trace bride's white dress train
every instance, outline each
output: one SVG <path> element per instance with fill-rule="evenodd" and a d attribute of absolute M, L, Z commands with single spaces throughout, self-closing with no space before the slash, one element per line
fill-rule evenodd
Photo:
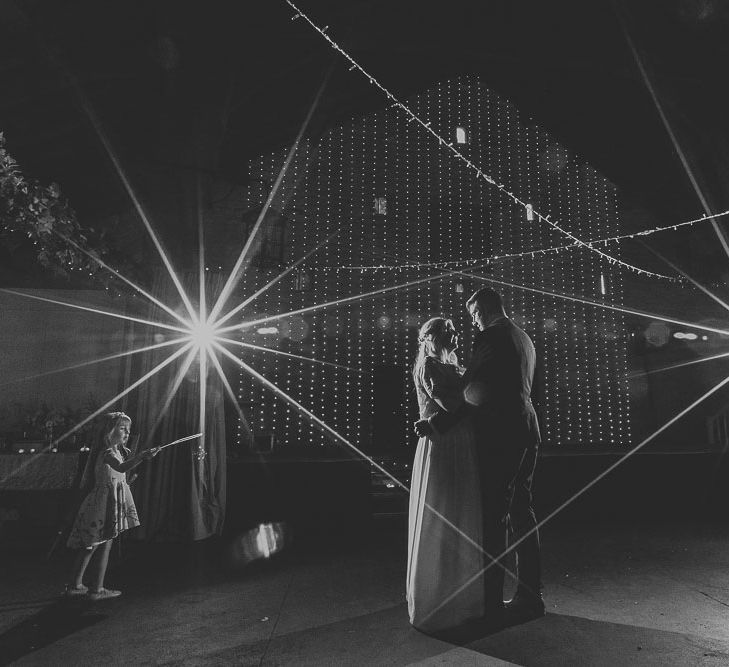
<path fill-rule="evenodd" d="M 482 618 L 484 614 L 481 500 L 473 430 L 469 419 L 463 419 L 447 433 L 419 439 L 413 467 L 409 509 L 407 595 L 410 623 L 426 633 L 453 628 L 471 619 Z M 462 402 L 462 381 L 457 367 L 429 357 L 415 379 L 421 418 L 426 418 L 434 414 L 439 406 L 448 410 L 456 410 Z"/>

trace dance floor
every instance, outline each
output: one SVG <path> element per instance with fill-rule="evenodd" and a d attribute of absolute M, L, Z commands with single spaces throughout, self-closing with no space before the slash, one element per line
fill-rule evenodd
<path fill-rule="evenodd" d="M 488 635 L 451 643 L 420 634 L 409 626 L 404 595 L 406 548 L 405 516 L 381 517 L 345 538 L 332 534 L 299 536 L 287 551 L 242 569 L 232 567 L 221 540 L 190 545 L 146 544 L 125 541 L 115 554 L 106 582 L 125 591 L 121 598 L 105 602 L 65 601 L 59 597 L 68 563 L 66 554 L 46 560 L 47 545 L 39 541 L 0 540 L 2 556 L 0 623 L 0 663 L 26 665 L 170 664 L 175 665 L 560 665 L 729 665 L 729 524 L 680 520 L 672 523 L 551 523 L 543 529 L 546 617 Z"/>

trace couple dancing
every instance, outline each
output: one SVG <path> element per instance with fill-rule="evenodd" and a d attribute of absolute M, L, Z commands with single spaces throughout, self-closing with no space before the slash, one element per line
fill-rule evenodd
<path fill-rule="evenodd" d="M 460 368 L 456 355 L 458 336 L 451 321 L 437 316 L 420 327 L 419 351 L 413 371 L 421 419 L 414 425 L 419 441 L 413 468 L 409 516 L 407 596 L 411 625 L 430 633 L 474 626 L 489 631 L 543 615 L 545 609 L 541 594 L 540 546 L 532 504 L 531 488 L 540 434 L 530 395 L 536 356 L 531 339 L 507 317 L 500 294 L 489 287 L 476 291 L 465 304 L 478 330 L 468 368 Z M 515 597 L 504 605 L 505 558 L 499 559 L 506 549 L 507 529 L 515 542 L 528 533 L 516 546 L 518 585 Z"/>

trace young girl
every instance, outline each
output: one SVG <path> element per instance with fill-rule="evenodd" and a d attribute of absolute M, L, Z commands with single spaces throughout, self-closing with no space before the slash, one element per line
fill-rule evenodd
<path fill-rule="evenodd" d="M 72 582 L 66 586 L 66 596 L 88 595 L 92 601 L 118 597 L 121 591 L 104 588 L 104 580 L 113 539 L 122 532 L 139 525 L 137 512 L 126 477 L 127 472 L 158 453 L 159 448 L 148 449 L 132 457 L 126 446 L 130 433 L 131 419 L 121 411 L 105 414 L 100 427 L 100 436 L 87 461 L 82 480 L 82 490 L 93 486 L 84 498 L 77 515 L 67 542 L 69 547 L 81 550 L 76 558 Z M 83 583 L 83 577 L 93 555 L 98 549 L 97 571 L 89 589 Z"/>

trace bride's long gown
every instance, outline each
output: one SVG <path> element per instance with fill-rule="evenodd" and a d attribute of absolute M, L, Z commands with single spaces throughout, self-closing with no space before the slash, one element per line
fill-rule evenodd
<path fill-rule="evenodd" d="M 473 431 L 470 419 L 463 419 L 447 433 L 420 438 L 413 466 L 409 511 L 407 597 L 410 620 L 413 626 L 427 633 L 455 627 L 467 620 L 484 617 L 483 580 L 482 529 L 480 492 Z M 421 418 L 429 418 L 440 407 L 450 411 L 456 410 L 462 403 L 462 380 L 458 367 L 428 357 L 415 380 Z"/>

